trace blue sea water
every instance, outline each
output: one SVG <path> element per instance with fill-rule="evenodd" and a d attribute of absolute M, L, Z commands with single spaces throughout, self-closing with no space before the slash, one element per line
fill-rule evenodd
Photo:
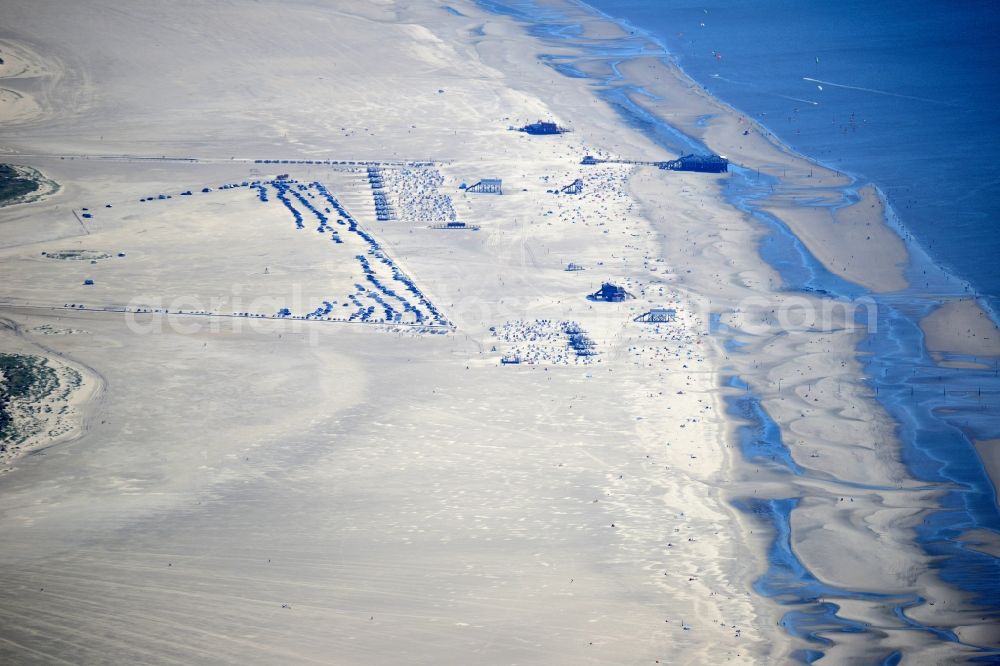
<path fill-rule="evenodd" d="M 1000 5 L 960 2 L 923 3 L 917 12 L 912 4 L 893 0 L 882 2 L 799 3 L 777 0 L 693 5 L 673 0 L 594 0 L 588 4 L 659 39 L 686 73 L 717 97 L 751 115 L 799 153 L 879 186 L 908 232 L 924 252 L 911 245 L 916 269 L 929 259 L 966 283 L 996 315 L 1000 310 L 1000 168 L 993 156 L 1000 148 L 1000 86 L 996 86 L 1000 41 L 993 38 L 1000 23 Z M 996 493 L 970 440 L 996 437 L 1000 431 L 996 397 L 1000 385 L 995 371 L 940 369 L 927 355 L 916 323 L 932 309 L 935 299 L 916 284 L 898 296 L 875 296 L 880 320 L 865 345 L 867 381 L 897 423 L 903 458 L 915 477 L 950 489 L 919 528 L 917 542 L 938 561 L 941 578 L 965 590 L 992 616 L 1000 609 L 1000 562 L 963 542 L 963 532 L 977 528 L 1000 532 Z M 754 207 L 756 183 L 736 172 L 727 189 L 728 199 L 771 229 L 760 248 L 761 255 L 781 273 L 786 287 L 856 297 L 859 293 L 823 269 L 785 227 Z M 772 570 L 754 585 L 760 593 L 781 589 L 782 561 L 772 558 Z M 808 636 L 802 618 L 789 613 L 786 627 L 792 635 Z M 778 535 L 791 507 L 777 504 L 771 522 Z M 944 640 L 957 640 L 951 633 L 926 627 Z M 929 291 L 962 288 L 937 281 Z M 811 614 L 819 611 L 807 598 L 800 599 Z M 754 438 L 752 426 L 741 438 Z"/>
<path fill-rule="evenodd" d="M 995 262 L 1000 236 L 992 215 L 998 210 L 998 168 L 989 158 L 1000 141 L 994 131 L 1000 94 L 991 83 L 1000 52 L 990 41 L 1000 15 L 992 6 L 959 2 L 921 6 L 918 11 L 894 0 L 871 7 L 855 1 L 829 6 L 773 0 L 694 6 L 672 0 L 636 1 L 591 0 L 590 5 L 659 40 L 691 77 L 736 108 L 754 116 L 798 152 L 877 185 L 886 193 L 911 244 L 911 275 L 923 274 L 931 260 L 962 279 L 998 313 L 1000 262 Z M 915 478 L 946 490 L 937 506 L 929 506 L 915 542 L 934 558 L 942 579 L 971 593 L 984 614 L 1000 618 L 1000 561 L 963 540 L 967 530 L 982 529 L 1000 533 L 996 493 L 970 440 L 1000 437 L 999 379 L 994 368 L 944 369 L 927 356 L 917 322 L 936 305 L 936 293 L 963 293 L 962 283 L 937 276 L 894 295 L 871 294 L 826 270 L 783 223 L 757 208 L 767 184 L 736 168 L 724 192 L 728 201 L 752 216 L 766 232 L 759 254 L 781 274 L 784 288 L 844 298 L 867 297 L 877 302 L 877 319 L 861 349 L 867 383 L 898 426 L 903 460 Z M 786 632 L 817 645 L 793 655 L 805 664 L 820 659 L 835 633 L 869 630 L 838 614 L 838 605 L 817 599 L 814 578 L 788 548 L 795 498 L 764 503 L 748 498 L 734 504 L 768 524 L 775 534 L 767 572 L 752 585 L 756 592 L 790 607 L 781 620 Z M 792 461 L 781 440 L 779 428 L 747 386 L 733 379 L 747 394 L 729 400 L 729 412 L 748 423 L 739 432 L 740 448 L 747 462 L 777 464 L 794 476 L 810 474 Z M 638 86 L 620 85 L 600 92 L 626 121 L 671 151 L 704 150 L 697 142 L 634 104 L 629 96 L 644 93 Z M 528 22 L 531 33 L 552 41 L 573 41 L 580 33 L 557 12 L 526 1 L 478 0 L 481 6 Z M 915 623 L 906 611 L 927 601 L 919 596 L 891 600 L 902 627 L 928 632 L 947 642 L 960 640 L 951 630 Z M 590 48 L 590 57 L 604 57 L 611 64 L 639 53 L 636 40 Z M 822 597 L 879 601 L 880 594 L 824 585 Z M 540 55 L 541 59 L 569 77 L 585 76 L 569 57 Z M 892 650 L 875 661 L 898 664 L 904 653 Z M 732 335 L 714 319 L 713 333 L 725 339 Z M 739 346 L 723 340 L 729 353 L 739 353 Z"/>
<path fill-rule="evenodd" d="M 832 3 L 785 0 L 709 0 L 697 3 L 683 0 L 588 0 L 589 5 L 647 32 L 663 42 L 685 72 L 719 98 L 758 120 L 788 145 L 804 155 L 877 184 L 887 195 L 904 225 L 937 262 L 968 283 L 991 304 L 993 312 L 1000 311 L 1000 147 L 1000 3 L 943 0 L 915 3 L 905 0 L 842 0 Z"/>

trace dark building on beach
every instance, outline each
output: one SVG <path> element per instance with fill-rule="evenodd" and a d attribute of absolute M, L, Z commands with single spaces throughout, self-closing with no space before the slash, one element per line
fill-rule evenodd
<path fill-rule="evenodd" d="M 728 171 L 728 159 L 718 155 L 698 155 L 690 154 L 677 159 L 665 162 L 660 165 L 661 169 L 669 170 L 702 172 L 713 173 L 723 173 Z"/>
<path fill-rule="evenodd" d="M 621 302 L 633 296 L 622 287 L 609 283 L 603 283 L 600 289 L 589 296 L 588 300 L 607 302 Z"/>
<path fill-rule="evenodd" d="M 539 121 L 534 123 L 528 124 L 521 128 L 520 131 L 533 135 L 551 135 L 560 134 L 566 132 L 567 130 L 558 126 L 555 122 Z"/>

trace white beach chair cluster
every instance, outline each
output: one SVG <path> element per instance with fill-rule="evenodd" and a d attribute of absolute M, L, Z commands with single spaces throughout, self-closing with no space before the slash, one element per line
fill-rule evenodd
<path fill-rule="evenodd" d="M 440 192 L 439 188 L 444 184 L 444 178 L 436 168 L 430 167 L 414 168 L 410 166 L 396 169 L 382 169 L 382 178 L 397 213 L 398 218 L 408 222 L 419 223 L 444 223 L 458 219 L 451 196 Z"/>
<path fill-rule="evenodd" d="M 590 364 L 599 361 L 596 345 L 578 323 L 570 321 L 560 321 L 544 319 L 527 321 L 519 320 L 507 322 L 489 329 L 499 344 L 494 346 L 493 351 L 499 354 L 502 359 L 517 358 L 519 363 L 534 365 L 553 365 Z"/>

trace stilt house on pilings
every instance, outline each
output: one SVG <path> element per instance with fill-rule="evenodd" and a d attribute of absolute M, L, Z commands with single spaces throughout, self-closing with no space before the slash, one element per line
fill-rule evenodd
<path fill-rule="evenodd" d="M 728 171 L 728 159 L 722 156 L 716 155 L 698 155 L 690 154 L 677 159 L 661 163 L 660 168 L 665 170 L 688 171 L 711 173 L 723 173 Z"/>
<path fill-rule="evenodd" d="M 588 296 L 588 300 L 604 302 L 622 302 L 634 296 L 628 292 L 622 287 L 610 283 L 604 282 L 599 290 Z"/>
<path fill-rule="evenodd" d="M 649 311 L 634 318 L 634 321 L 642 323 L 654 323 L 671 322 L 676 320 L 676 310 L 672 308 L 654 308 Z"/>
<path fill-rule="evenodd" d="M 583 187 L 583 183 L 582 179 L 577 178 L 572 184 L 565 186 L 561 188 L 561 192 L 567 194 L 581 194 Z"/>
<path fill-rule="evenodd" d="M 471 230 L 473 231 L 481 229 L 479 225 L 473 225 L 460 221 L 450 221 L 442 224 L 436 224 L 431 226 L 432 229 L 447 230 Z"/>
<path fill-rule="evenodd" d="M 483 179 L 466 188 L 466 192 L 497 194 L 502 195 L 502 179 Z"/>

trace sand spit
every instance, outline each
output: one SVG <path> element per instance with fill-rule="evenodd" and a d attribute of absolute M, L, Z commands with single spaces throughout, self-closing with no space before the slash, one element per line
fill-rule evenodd
<path fill-rule="evenodd" d="M 884 203 L 874 187 L 865 186 L 855 189 L 849 177 L 822 167 L 792 152 L 752 119 L 728 107 L 710 96 L 662 59 L 634 58 L 622 64 L 619 69 L 632 80 L 642 81 L 645 88 L 659 98 L 657 102 L 640 95 L 631 95 L 629 100 L 663 118 L 752 173 L 755 178 L 773 181 L 770 195 L 762 208 L 784 222 L 823 265 L 834 274 L 878 292 L 897 291 L 908 286 L 904 276 L 908 256 L 902 240 L 886 223 Z"/>
<path fill-rule="evenodd" d="M 996 440 L 981 440 L 976 442 L 976 448 L 986 468 L 991 479 L 995 480 L 1000 478 L 1000 441 Z M 998 496 L 1000 496 L 1000 489 L 998 489 Z M 996 485 L 994 480 L 994 486 L 996 490 Z"/>
<path fill-rule="evenodd" d="M 921 321 L 921 328 L 924 332 L 926 348 L 941 360 L 943 354 L 959 354 L 972 357 L 992 366 L 1000 355 L 1000 331 L 974 299 L 960 299 L 945 302 Z"/>
<path fill-rule="evenodd" d="M 908 263 L 908 254 L 901 238 L 885 224 L 885 210 L 883 201 L 875 188 L 867 186 L 859 189 L 857 202 L 834 209 L 804 205 L 802 200 L 816 196 L 815 192 L 805 191 L 784 197 L 775 197 L 776 202 L 763 208 L 780 219 L 796 219 L 795 232 L 816 258 L 834 273 L 877 292 L 897 291 L 906 287 L 907 283 L 903 275 Z"/>

